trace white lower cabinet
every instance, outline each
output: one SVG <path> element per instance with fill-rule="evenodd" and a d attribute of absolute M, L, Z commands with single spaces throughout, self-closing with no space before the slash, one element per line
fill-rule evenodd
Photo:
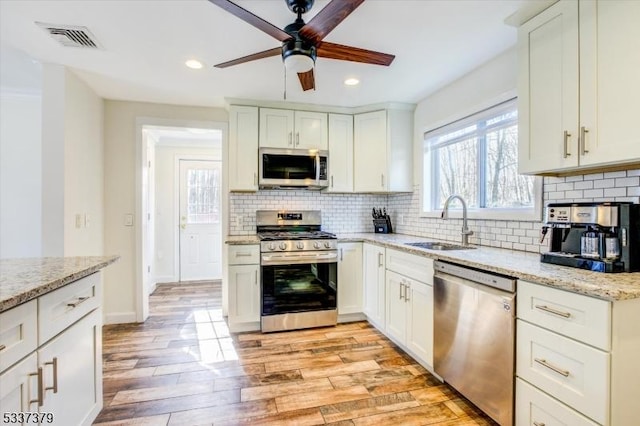
<path fill-rule="evenodd" d="M 0 344 L 6 348 L 0 352 L 11 355 L 12 365 L 2 364 L 0 378 L 0 406 L 3 412 L 30 413 L 52 413 L 53 424 L 68 425 L 91 425 L 103 407 L 102 378 L 102 338 L 101 279 L 100 272 L 90 275 L 0 314 Z M 21 354 L 17 361 L 13 358 L 19 349 Z M 35 418 L 30 418 L 27 423 L 35 423 Z"/>
<path fill-rule="evenodd" d="M 362 319 L 363 303 L 363 271 L 362 266 L 363 252 L 362 243 L 338 243 L 338 297 L 337 301 L 338 313 L 338 320 L 341 321 L 349 320 L 349 316 L 353 316 L 353 319 Z"/>
<path fill-rule="evenodd" d="M 3 413 L 38 412 L 38 381 L 37 371 L 38 371 L 37 355 L 33 353 L 25 359 L 4 372 L 0 376 L 0 408 Z"/>
<path fill-rule="evenodd" d="M 229 247 L 229 265 L 228 269 L 229 283 L 229 310 L 228 321 L 230 331 L 235 332 L 260 330 L 260 267 L 259 263 L 260 253 L 260 245 L 239 245 Z"/>
<path fill-rule="evenodd" d="M 43 403 L 40 408 L 41 412 L 53 413 L 56 424 L 73 425 L 90 425 L 99 413 L 102 407 L 102 353 L 101 310 L 98 308 L 38 350 L 39 366 L 43 368 L 43 382 L 44 388 Z"/>
<path fill-rule="evenodd" d="M 516 404 L 515 409 L 516 417 L 515 421 L 516 425 L 555 426 L 597 426 L 597 424 L 553 398 L 524 381 L 518 378 L 516 381 Z"/>
<path fill-rule="evenodd" d="M 375 327 L 384 332 L 385 326 L 385 248 L 373 244 L 363 243 L 363 279 L 364 297 L 363 310 L 368 319 Z"/>
<path fill-rule="evenodd" d="M 419 361 L 430 366 L 433 364 L 433 289 L 432 284 L 433 268 L 431 259 L 402 252 L 397 250 L 387 249 L 386 292 L 386 334 Z M 419 279 L 427 281 L 422 283 Z"/>
<path fill-rule="evenodd" d="M 619 300 L 612 302 L 528 282 L 522 280 L 518 282 L 516 369 L 518 387 L 516 393 L 516 425 L 544 424 L 548 425 L 592 425 L 617 426 L 636 425 L 640 416 L 640 369 L 637 364 L 640 351 L 640 333 L 637 325 L 640 321 L 640 299 Z"/>

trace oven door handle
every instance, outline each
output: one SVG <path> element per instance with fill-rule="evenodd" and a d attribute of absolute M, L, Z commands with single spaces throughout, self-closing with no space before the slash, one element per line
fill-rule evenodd
<path fill-rule="evenodd" d="M 272 265 L 304 264 L 307 263 L 336 263 L 338 258 L 338 252 L 321 252 L 319 253 L 281 254 L 279 253 L 273 254 L 263 254 L 261 257 L 261 265 L 267 266 Z"/>

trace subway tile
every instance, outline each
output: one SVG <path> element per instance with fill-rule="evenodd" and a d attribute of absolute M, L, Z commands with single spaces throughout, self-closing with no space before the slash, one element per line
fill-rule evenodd
<path fill-rule="evenodd" d="M 626 171 L 617 171 L 615 172 L 610 172 L 604 173 L 604 177 L 605 179 L 610 178 L 618 178 L 627 176 Z"/>

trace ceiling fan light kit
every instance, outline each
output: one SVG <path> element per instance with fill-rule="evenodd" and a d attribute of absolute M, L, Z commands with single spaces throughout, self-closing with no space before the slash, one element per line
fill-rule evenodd
<path fill-rule="evenodd" d="M 249 55 L 215 65 L 219 69 L 251 61 L 281 54 L 286 70 L 297 73 L 301 86 L 304 91 L 315 89 L 314 65 L 317 57 L 379 65 L 389 66 L 396 56 L 349 46 L 321 41 L 353 11 L 365 1 L 363 0 L 333 0 L 307 23 L 302 20 L 302 15 L 310 10 L 315 0 L 285 0 L 289 9 L 297 15 L 297 19 L 283 29 L 279 28 L 257 16 L 229 0 L 208 0 L 212 3 L 273 37 L 282 43 L 281 49 L 277 48 Z"/>

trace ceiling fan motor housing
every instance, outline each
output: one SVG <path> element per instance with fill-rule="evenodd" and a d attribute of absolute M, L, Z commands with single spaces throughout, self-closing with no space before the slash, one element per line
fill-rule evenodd
<path fill-rule="evenodd" d="M 310 57 L 313 60 L 314 64 L 317 56 L 316 47 L 312 44 L 298 37 L 297 37 L 284 42 L 283 41 L 282 50 L 282 56 L 283 60 L 292 55 L 302 55 Z"/>
<path fill-rule="evenodd" d="M 309 11 L 312 7 L 314 3 L 314 0 L 285 0 L 289 9 L 294 13 L 299 14 L 303 14 Z"/>

